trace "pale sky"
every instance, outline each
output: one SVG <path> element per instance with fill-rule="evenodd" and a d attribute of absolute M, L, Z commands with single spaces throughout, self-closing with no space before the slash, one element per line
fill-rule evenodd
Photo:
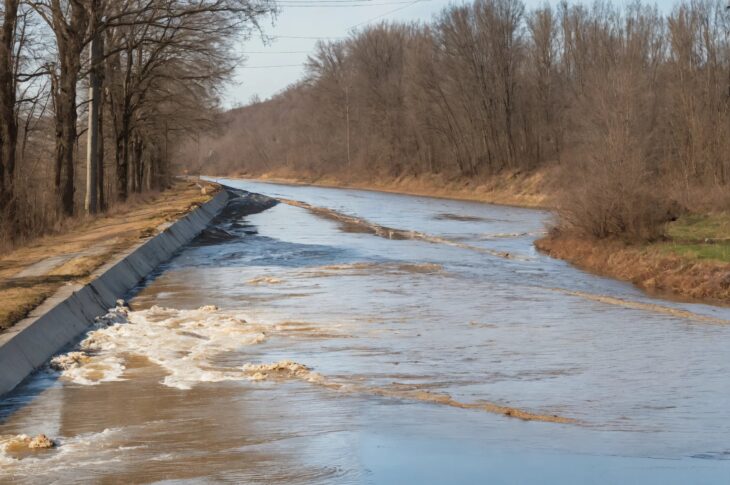
<path fill-rule="evenodd" d="M 226 107 L 247 104 L 254 94 L 265 100 L 304 76 L 303 64 L 319 38 L 326 37 L 333 38 L 346 37 L 352 29 L 383 20 L 404 21 L 428 21 L 450 3 L 463 3 L 446 0 L 420 0 L 416 1 L 392 0 L 354 0 L 347 4 L 370 4 L 366 6 L 342 6 L 342 0 L 280 0 L 281 10 L 275 21 L 265 20 L 263 26 L 267 35 L 274 37 L 267 45 L 257 37 L 250 39 L 241 48 L 248 58 L 237 70 L 234 82 L 227 89 L 224 101 Z M 658 0 L 658 5 L 664 10 L 669 10 L 675 0 Z M 525 0 L 528 9 L 547 2 L 541 0 Z M 555 0 L 546 3 L 556 4 Z M 304 6 L 314 4 L 323 6 Z"/>

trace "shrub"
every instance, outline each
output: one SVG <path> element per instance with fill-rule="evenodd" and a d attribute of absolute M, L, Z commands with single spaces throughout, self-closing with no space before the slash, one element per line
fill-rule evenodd
<path fill-rule="evenodd" d="M 616 238 L 631 242 L 640 242 L 656 240 L 663 237 L 666 223 L 677 218 L 682 211 L 682 207 L 667 194 L 656 181 L 635 164 L 615 163 L 613 164 L 592 164 L 588 167 L 574 167 L 563 174 L 566 188 L 559 198 L 558 207 L 561 227 L 585 236 L 597 238 Z"/>

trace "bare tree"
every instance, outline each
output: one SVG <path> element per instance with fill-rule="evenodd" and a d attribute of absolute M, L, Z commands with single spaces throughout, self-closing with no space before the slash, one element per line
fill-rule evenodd
<path fill-rule="evenodd" d="M 220 93 L 238 59 L 234 47 L 258 30 L 259 19 L 276 11 L 270 0 L 38 0 L 4 0 L 1 8 L 0 71 L 0 217 L 11 216 L 0 225 L 2 243 L 42 233 L 55 225 L 58 219 L 72 215 L 78 202 L 76 187 L 86 178 L 86 206 L 93 213 L 95 204 L 103 211 L 111 203 L 124 200 L 129 190 L 140 191 L 167 187 L 171 178 L 170 149 L 178 138 L 212 128 Z M 78 171 L 78 153 L 86 149 L 89 162 L 86 171 Z M 81 123 L 88 123 L 90 129 L 80 128 Z M 84 93 L 88 81 L 90 96 Z"/>
<path fill-rule="evenodd" d="M 51 72 L 53 101 L 55 110 L 55 132 L 56 142 L 55 165 L 55 185 L 60 198 L 62 212 L 66 215 L 73 215 L 75 190 L 74 171 L 74 148 L 77 138 L 77 84 L 81 67 L 81 55 L 86 42 L 89 19 L 88 3 L 81 0 L 69 0 L 67 4 L 61 0 L 43 0 L 30 2 L 38 13 L 50 26 L 55 36 L 57 52 L 57 63 Z"/>
<path fill-rule="evenodd" d="M 17 66 L 15 48 L 19 4 L 19 0 L 5 0 L 3 6 L 2 26 L 0 32 L 0 212 L 4 211 L 9 202 L 14 199 L 14 178 L 18 129 L 16 117 Z"/>
<path fill-rule="evenodd" d="M 730 13 L 721 0 L 682 1 L 668 16 L 637 1 L 621 7 L 602 1 L 587 6 L 562 2 L 555 8 L 543 7 L 526 12 L 521 0 L 476 0 L 471 3 L 448 6 L 429 25 L 379 24 L 354 33 L 348 39 L 318 45 L 308 64 L 308 77 L 268 101 L 233 111 L 223 118 L 229 128 L 222 136 L 202 141 L 203 150 L 216 152 L 218 170 L 319 177 L 325 175 L 361 180 L 394 180 L 403 175 L 439 176 L 469 184 L 503 172 L 513 173 L 559 164 L 562 174 L 564 221 L 575 229 L 598 237 L 655 238 L 679 206 L 730 207 L 730 198 L 709 199 L 711 193 L 727 193 L 730 169 Z"/>

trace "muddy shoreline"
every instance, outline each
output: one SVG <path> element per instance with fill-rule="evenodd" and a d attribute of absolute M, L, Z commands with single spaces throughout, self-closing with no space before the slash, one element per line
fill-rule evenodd
<path fill-rule="evenodd" d="M 652 248 L 627 245 L 619 241 L 598 241 L 575 237 L 550 235 L 535 241 L 536 248 L 549 256 L 564 260 L 577 267 L 595 274 L 630 282 L 650 295 L 662 298 L 692 303 L 701 303 L 724 306 L 730 306 L 730 264 L 713 261 L 701 261 L 670 254 L 663 254 Z"/>

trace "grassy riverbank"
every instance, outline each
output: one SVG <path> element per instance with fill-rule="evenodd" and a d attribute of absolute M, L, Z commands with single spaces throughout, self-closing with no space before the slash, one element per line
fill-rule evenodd
<path fill-rule="evenodd" d="M 0 331 L 13 325 L 55 292 L 60 286 L 68 283 L 83 282 L 98 268 L 115 256 L 156 233 L 160 225 L 177 219 L 199 205 L 209 200 L 216 187 L 207 185 L 202 189 L 196 183 L 177 181 L 171 189 L 160 193 L 149 193 L 114 209 L 103 216 L 94 218 L 89 217 L 75 220 L 58 233 L 39 238 L 5 253 L 0 260 Z"/>
<path fill-rule="evenodd" d="M 726 213 L 699 215 L 686 215 L 666 225 L 664 238 L 655 242 L 631 244 L 613 240 L 599 240 L 577 237 L 556 231 L 536 242 L 537 248 L 552 256 L 563 259 L 583 269 L 631 282 L 648 291 L 674 295 L 687 298 L 725 304 L 730 303 L 730 214 Z"/>

